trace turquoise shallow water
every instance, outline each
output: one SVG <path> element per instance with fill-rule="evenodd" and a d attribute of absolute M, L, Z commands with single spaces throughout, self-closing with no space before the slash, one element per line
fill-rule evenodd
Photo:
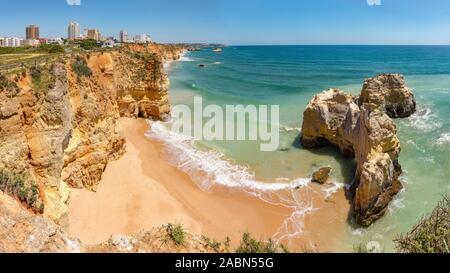
<path fill-rule="evenodd" d="M 359 93 L 364 79 L 382 73 L 401 73 L 405 75 L 409 87 L 413 88 L 418 102 L 418 112 L 411 118 L 396 121 L 402 145 L 401 163 L 405 171 L 403 178 L 405 189 L 392 204 L 387 215 L 369 229 L 358 229 L 349 225 L 345 236 L 337 239 L 338 243 L 333 247 L 339 251 L 351 251 L 354 245 L 376 240 L 386 251 L 393 251 L 392 239 L 398 234 L 409 230 L 418 219 L 432 210 L 443 194 L 450 193 L 450 47 L 418 46 L 268 46 L 264 47 L 251 46 L 247 47 L 228 47 L 220 54 L 207 50 L 189 53 L 181 62 L 173 63 L 170 69 L 172 104 L 187 104 L 192 107 L 193 96 L 202 96 L 205 104 L 225 105 L 230 104 L 280 104 L 281 142 L 279 152 L 259 152 L 259 142 L 230 142 L 220 141 L 195 143 L 198 149 L 220 153 L 254 175 L 254 179 L 270 183 L 276 181 L 296 181 L 300 178 L 307 178 L 315 167 L 328 165 L 334 168 L 333 179 L 337 185 L 350 182 L 353 174 L 354 162 L 344 158 L 331 148 L 314 151 L 305 150 L 297 144 L 303 111 L 314 94 L 331 87 L 341 88 L 355 94 Z M 216 168 L 227 168 L 226 164 L 222 166 L 207 166 L 206 171 L 217 172 Z M 225 179 L 249 180 L 233 173 Z M 205 64 L 203 69 L 198 64 Z"/>

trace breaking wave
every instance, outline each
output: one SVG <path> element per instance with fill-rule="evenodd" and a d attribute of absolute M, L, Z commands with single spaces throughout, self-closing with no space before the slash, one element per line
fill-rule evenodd
<path fill-rule="evenodd" d="M 450 144 L 450 133 L 443 133 L 438 139 L 436 142 L 437 146 L 438 145 Z"/>
<path fill-rule="evenodd" d="M 183 56 L 178 60 L 180 61 L 187 62 L 191 62 L 195 60 L 189 57 L 184 55 L 185 56 Z"/>
<path fill-rule="evenodd" d="M 257 181 L 254 173 L 250 171 L 248 167 L 236 163 L 226 158 L 224 154 L 218 151 L 212 150 L 203 150 L 195 147 L 195 138 L 176 133 L 167 128 L 166 124 L 162 122 L 150 122 L 151 129 L 146 134 L 147 137 L 163 142 L 168 153 L 170 163 L 190 175 L 193 180 L 203 191 L 210 192 L 214 186 L 221 186 L 233 191 L 242 191 L 256 197 L 269 204 L 278 205 L 293 209 L 292 214 L 284 220 L 278 231 L 273 235 L 273 239 L 277 241 L 294 239 L 302 234 L 304 230 L 304 220 L 307 215 L 318 209 L 313 206 L 313 190 L 309 187 L 310 179 L 302 178 L 291 180 L 284 178 L 280 178 L 270 183 Z M 337 188 L 333 186 L 328 194 L 332 194 Z M 299 189 L 305 189 L 301 192 Z"/>
<path fill-rule="evenodd" d="M 441 128 L 443 124 L 442 123 L 439 119 L 438 114 L 433 111 L 430 107 L 419 107 L 416 112 L 416 113 L 411 116 L 408 120 L 409 122 L 409 126 L 413 127 L 420 130 L 424 132 L 430 132 L 436 129 L 437 129 Z"/>
<path fill-rule="evenodd" d="M 237 164 L 227 159 L 223 153 L 213 150 L 202 150 L 195 147 L 195 140 L 192 136 L 187 136 L 173 132 L 166 127 L 163 122 L 150 122 L 151 130 L 147 133 L 147 137 L 163 141 L 173 156 L 169 159 L 171 163 L 190 175 L 203 191 L 210 191 L 215 184 L 231 188 L 239 188 L 258 197 L 260 193 L 287 190 L 292 190 L 309 184 L 309 179 L 300 178 L 290 181 L 284 181 L 280 179 L 271 183 L 256 181 L 254 173 L 251 172 L 248 167 Z"/>
<path fill-rule="evenodd" d="M 293 127 L 285 126 L 281 125 L 283 126 L 280 126 L 280 132 L 295 132 L 293 131 L 301 132 L 302 129 L 297 127 Z"/>

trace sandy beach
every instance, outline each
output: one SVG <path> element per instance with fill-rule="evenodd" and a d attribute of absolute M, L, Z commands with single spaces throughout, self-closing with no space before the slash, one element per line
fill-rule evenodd
<path fill-rule="evenodd" d="M 127 152 L 122 158 L 109 164 L 104 174 L 98 191 L 94 193 L 84 190 L 72 190 L 69 217 L 69 233 L 73 236 L 81 239 L 83 243 L 90 244 L 100 243 L 109 239 L 110 235 L 119 234 L 129 235 L 142 230 L 149 230 L 169 223 L 182 224 L 190 233 L 205 235 L 221 241 L 229 235 L 233 244 L 238 244 L 243 232 L 248 231 L 254 236 L 261 239 L 268 239 L 278 232 L 287 218 L 291 217 L 294 211 L 286 207 L 269 204 L 257 198 L 244 193 L 232 192 L 226 189 L 215 188 L 211 193 L 202 192 L 188 175 L 167 163 L 162 156 L 162 144 L 148 139 L 144 135 L 149 126 L 145 120 L 121 118 L 127 141 Z M 325 201 L 323 195 L 313 187 L 304 193 L 313 200 L 315 210 L 304 219 L 304 231 L 298 240 L 296 238 L 294 247 L 301 249 L 305 246 L 315 245 L 321 249 L 325 249 L 344 233 L 349 206 L 342 190 Z"/>

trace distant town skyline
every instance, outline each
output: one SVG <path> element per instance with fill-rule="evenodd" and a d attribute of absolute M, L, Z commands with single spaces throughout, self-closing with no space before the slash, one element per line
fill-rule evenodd
<path fill-rule="evenodd" d="M 80 33 L 87 29 L 98 29 L 106 37 L 112 36 L 120 40 L 120 30 L 127 30 L 129 36 L 147 33 L 157 42 L 198 42 L 236 44 L 424 44 L 450 44 L 450 0 L 319 0 L 315 1 L 305 0 L 248 0 L 244 1 L 230 0 L 199 0 L 195 1 L 175 0 L 144 0 L 122 1 L 96 0 L 20 0 L 11 1 L 0 0 L 4 12 L 0 18 L 0 37 L 25 37 L 25 26 L 36 25 L 40 27 L 40 37 L 62 37 L 67 38 L 68 26 L 71 21 L 77 21 L 80 25 Z"/>

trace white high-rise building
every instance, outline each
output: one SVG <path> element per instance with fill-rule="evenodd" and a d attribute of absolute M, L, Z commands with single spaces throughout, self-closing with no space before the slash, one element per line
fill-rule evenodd
<path fill-rule="evenodd" d="M 78 22 L 75 21 L 71 21 L 68 27 L 68 39 L 71 40 L 75 40 L 80 38 L 80 26 Z"/>
<path fill-rule="evenodd" d="M 22 39 L 15 37 L 7 37 L 9 38 L 5 38 L 5 47 L 20 47 L 22 43 Z"/>
<path fill-rule="evenodd" d="M 2 37 L 0 37 L 0 47 L 5 47 L 6 45 L 5 46 L 6 42 L 6 38 Z"/>
<path fill-rule="evenodd" d="M 134 37 L 134 42 L 137 43 L 148 43 L 152 42 L 152 41 L 149 35 L 145 34 L 141 34 Z"/>
<path fill-rule="evenodd" d="M 127 43 L 128 41 L 128 34 L 127 30 L 124 30 L 120 31 L 120 42 L 123 43 Z"/>

